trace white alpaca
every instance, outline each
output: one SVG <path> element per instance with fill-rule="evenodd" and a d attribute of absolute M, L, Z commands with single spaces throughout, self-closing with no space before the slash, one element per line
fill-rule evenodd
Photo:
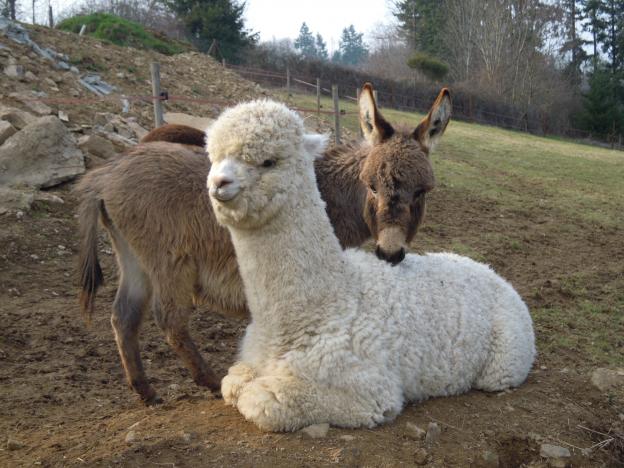
<path fill-rule="evenodd" d="M 373 426 L 396 418 L 406 401 L 421 401 L 429 397 L 459 394 L 472 388 L 496 391 L 521 384 L 526 379 L 535 355 L 533 327 L 527 307 L 513 288 L 487 266 L 453 254 L 409 255 L 395 268 L 365 252 L 354 250 L 342 251 L 333 232 L 315 182 L 312 159 L 322 152 L 326 139 L 318 135 L 305 135 L 301 118 L 281 104 L 268 101 L 254 101 L 227 110 L 211 128 L 208 149 L 212 163 L 208 184 L 215 215 L 231 233 L 252 317 L 243 340 L 239 361 L 222 381 L 222 392 L 225 402 L 236 406 L 245 417 L 267 431 L 292 431 L 311 424 L 324 422 L 343 427 Z"/>

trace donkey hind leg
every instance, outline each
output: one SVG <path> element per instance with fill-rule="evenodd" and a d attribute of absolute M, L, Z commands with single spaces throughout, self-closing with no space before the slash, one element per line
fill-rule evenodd
<path fill-rule="evenodd" d="M 111 229 L 111 236 L 115 248 L 120 269 L 120 281 L 113 307 L 111 321 L 117 345 L 128 383 L 146 404 L 152 404 L 161 402 L 146 377 L 141 360 L 138 337 L 140 326 L 151 295 L 151 287 L 148 277 L 142 269 L 137 259 L 126 242 L 115 230 Z"/>
<path fill-rule="evenodd" d="M 220 380 L 206 363 L 192 339 L 188 330 L 188 320 L 193 309 L 191 292 L 182 296 L 178 290 L 175 299 L 161 293 L 155 293 L 153 308 L 156 321 L 164 333 L 168 343 L 190 371 L 193 379 L 197 385 L 208 387 L 211 391 L 218 391 L 220 387 Z M 180 303 L 180 297 L 185 297 L 185 303 Z"/>

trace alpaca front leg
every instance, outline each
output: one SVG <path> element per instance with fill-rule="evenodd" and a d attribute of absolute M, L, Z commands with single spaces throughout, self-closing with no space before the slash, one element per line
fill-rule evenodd
<path fill-rule="evenodd" d="M 387 381 L 377 381 L 371 380 L 367 386 L 355 388 L 328 387 L 289 376 L 263 376 L 245 384 L 239 394 L 236 406 L 243 416 L 264 430 L 280 432 L 285 431 L 294 431 L 311 424 L 328 423 L 335 426 L 352 428 L 359 427 L 373 427 L 393 420 L 400 412 L 404 403 L 403 394 L 399 386 L 388 385 Z"/>
<path fill-rule="evenodd" d="M 246 419 L 254 423 L 263 430 L 279 432 L 286 431 L 293 431 L 314 423 L 329 422 L 323 419 L 325 408 L 318 399 L 318 395 L 315 388 L 293 377 L 277 376 L 266 376 L 255 379 L 244 385 L 238 396 L 237 408 Z"/>
<path fill-rule="evenodd" d="M 229 368 L 228 373 L 222 380 L 221 387 L 221 392 L 225 403 L 229 405 L 236 406 L 238 398 L 243 386 L 255 378 L 255 371 L 248 365 L 242 362 L 238 362 Z"/>

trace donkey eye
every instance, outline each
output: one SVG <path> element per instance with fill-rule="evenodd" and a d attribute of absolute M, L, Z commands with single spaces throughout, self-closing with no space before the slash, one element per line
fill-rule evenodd
<path fill-rule="evenodd" d="M 270 168 L 275 166 L 276 165 L 276 161 L 271 159 L 267 159 L 262 162 L 261 166 L 265 168 Z"/>
<path fill-rule="evenodd" d="M 370 184 L 372 185 L 369 185 L 369 187 L 370 191 L 374 194 L 377 194 L 377 191 L 374 185 Z"/>

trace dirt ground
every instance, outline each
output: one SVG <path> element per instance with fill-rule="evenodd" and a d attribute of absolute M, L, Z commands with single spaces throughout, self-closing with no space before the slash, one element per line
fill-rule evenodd
<path fill-rule="evenodd" d="M 63 205 L 41 205 L 20 219 L 0 217 L 0 437 L 14 443 L 0 447 L 0 465 L 7 466 L 214 466 L 413 466 L 417 461 L 433 466 L 496 466 L 496 456 L 500 466 L 547 466 L 539 453 L 540 443 L 552 443 L 572 450 L 571 466 L 622 466 L 624 455 L 620 438 L 589 451 L 581 451 L 622 432 L 624 408 L 620 394 L 603 394 L 588 383 L 595 361 L 575 348 L 553 346 L 553 330 L 539 320 L 536 324 L 540 354 L 526 384 L 513 391 L 492 394 L 474 392 L 458 397 L 436 399 L 407 407 L 394 423 L 372 430 L 346 430 L 331 428 L 326 438 L 311 439 L 302 434 L 265 434 L 208 392 L 195 386 L 150 319 L 142 332 L 142 351 L 150 378 L 166 402 L 160 406 L 143 407 L 126 386 L 109 323 L 109 312 L 115 290 L 115 268 L 109 245 L 102 235 L 101 256 L 108 284 L 101 291 L 93 324 L 87 328 L 78 313 L 75 263 L 77 250 L 75 204 L 68 185 L 54 190 L 67 202 Z M 580 263 L 602 264 L 604 274 L 586 289 L 598 295 L 605 284 L 621 280 L 617 259 L 622 259 L 621 235 L 614 229 L 597 231 L 580 220 L 572 220 L 575 229 L 562 229 L 554 212 L 510 213 L 495 203 L 476 200 L 456 189 L 441 187 L 433 192 L 429 206 L 429 219 L 413 246 L 418 250 L 443 250 L 458 240 L 476 250 L 519 289 L 533 310 L 550 303 L 565 307 L 574 300 L 555 280 Z M 223 374 L 232 360 L 245 323 L 224 319 L 209 311 L 197 311 L 192 321 L 192 332 L 209 362 Z M 493 245 L 481 233 L 520 230 L 531 249 L 518 251 Z M 430 422 L 437 422 L 443 432 L 431 447 L 411 438 L 406 423 L 414 423 L 425 429 Z M 127 443 L 126 435 L 133 430 L 136 440 Z"/>

